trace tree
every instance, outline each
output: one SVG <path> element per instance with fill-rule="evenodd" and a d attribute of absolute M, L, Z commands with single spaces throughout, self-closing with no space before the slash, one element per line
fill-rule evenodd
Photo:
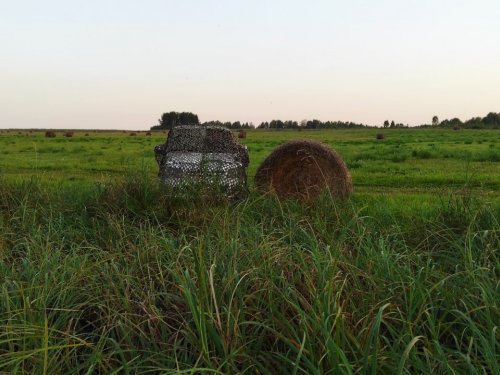
<path fill-rule="evenodd" d="M 179 112 L 172 111 L 168 112 L 162 114 L 161 118 L 159 120 L 159 125 L 151 127 L 151 130 L 171 129 L 176 126 L 181 125 L 199 125 L 199 120 L 197 115 L 193 113 L 189 112 L 183 112 L 179 113 Z"/>
<path fill-rule="evenodd" d="M 314 119 L 312 121 L 308 121 L 306 127 L 310 129 L 316 129 L 320 128 L 322 124 L 320 120 Z"/>
<path fill-rule="evenodd" d="M 454 126 L 459 126 L 463 125 L 462 121 L 458 118 L 454 118 L 450 120 L 449 121 L 449 125 Z"/>
<path fill-rule="evenodd" d="M 490 112 L 489 114 L 482 119 L 483 124 L 488 125 L 500 125 L 500 113 L 498 113 Z"/>
<path fill-rule="evenodd" d="M 193 113 L 189 112 L 181 112 L 183 113 L 179 113 L 179 125 L 197 125 L 199 124 L 199 120 L 197 115 Z"/>
<path fill-rule="evenodd" d="M 436 116 L 433 116 L 432 120 L 432 124 L 433 126 L 437 126 L 439 125 L 439 121 L 438 116 L 434 115 Z"/>
<path fill-rule="evenodd" d="M 392 120 L 390 126 L 392 128 L 396 127 L 395 126 L 395 124 L 394 120 Z"/>
<path fill-rule="evenodd" d="M 162 114 L 159 120 L 159 128 L 164 129 L 171 129 L 178 124 L 179 120 L 177 112 L 171 111 L 172 112 L 164 113 Z"/>
<path fill-rule="evenodd" d="M 383 125 L 384 127 L 385 128 L 389 127 L 389 121 L 387 120 L 385 120 Z"/>

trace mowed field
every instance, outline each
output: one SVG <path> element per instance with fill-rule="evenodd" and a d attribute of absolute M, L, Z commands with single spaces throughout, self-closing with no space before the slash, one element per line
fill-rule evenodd
<path fill-rule="evenodd" d="M 429 190 L 459 188 L 465 185 L 481 189 L 488 193 L 500 189 L 500 132 L 484 130 L 417 129 L 363 130 L 351 130 L 266 131 L 260 130 L 250 131 L 247 138 L 239 141 L 248 147 L 250 158 L 248 173 L 251 181 L 259 164 L 273 149 L 291 139 L 312 139 L 328 144 L 342 155 L 352 174 L 356 191 L 392 192 L 417 191 L 424 193 Z M 119 179 L 130 173 L 142 172 L 154 176 L 158 170 L 154 157 L 153 149 L 156 144 L 164 143 L 167 135 L 163 132 L 153 132 L 151 136 L 146 136 L 146 132 L 135 132 L 137 136 L 130 136 L 130 132 L 110 132 L 76 131 L 73 137 L 67 139 L 60 131 L 55 138 L 44 138 L 44 132 L 4 131 L 0 136 L 0 172 L 4 178 L 18 180 L 34 176 L 56 183 L 72 182 L 85 184 L 97 181 Z M 383 131 L 386 139 L 376 141 L 375 134 Z"/>
<path fill-rule="evenodd" d="M 500 130 L 402 129 L 357 129 L 353 130 L 251 131 L 240 141 L 249 147 L 249 197 L 235 202 L 204 195 L 171 196 L 158 184 L 153 148 L 167 139 L 164 132 L 151 133 L 76 131 L 72 137 L 44 138 L 44 132 L 0 131 L 0 373 L 79 374 L 169 374 L 173 373 L 212 374 L 418 374 L 500 374 L 500 220 Z M 341 202 L 326 194 L 307 204 L 263 194 L 253 189 L 253 177 L 258 166 L 275 147 L 292 139 L 313 139 L 326 143 L 342 155 L 353 177 L 354 192 L 351 198 Z M 380 131 L 386 136 L 382 141 L 374 138 Z"/>

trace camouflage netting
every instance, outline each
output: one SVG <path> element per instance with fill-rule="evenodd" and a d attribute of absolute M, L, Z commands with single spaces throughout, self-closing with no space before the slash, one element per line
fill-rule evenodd
<path fill-rule="evenodd" d="M 211 185 L 217 184 L 228 192 L 242 191 L 246 189 L 246 175 L 245 170 L 249 162 L 248 152 L 246 147 L 236 142 L 228 129 L 215 126 L 178 126 L 169 132 L 166 143 L 155 147 L 156 160 L 159 166 L 159 176 L 166 185 L 174 187 L 193 182 Z"/>
<path fill-rule="evenodd" d="M 303 140 L 301 141 L 292 141 L 277 148 L 269 155 L 259 167 L 256 173 L 255 180 L 257 187 L 263 190 L 272 190 L 280 197 L 291 197 L 306 201 L 311 200 L 327 188 L 333 196 L 341 198 L 348 197 L 352 192 L 352 179 L 345 164 L 340 155 L 326 145 L 313 141 Z"/>

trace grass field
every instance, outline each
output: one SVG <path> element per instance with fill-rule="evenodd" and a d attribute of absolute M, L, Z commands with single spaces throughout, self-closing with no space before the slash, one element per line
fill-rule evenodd
<path fill-rule="evenodd" d="M 377 189 L 381 187 L 392 188 L 396 190 L 409 189 L 457 188 L 465 184 L 487 190 L 499 190 L 500 183 L 500 133 L 494 130 L 463 130 L 458 132 L 445 129 L 402 129 L 385 131 L 386 139 L 376 141 L 375 136 L 380 130 L 370 130 L 302 131 L 253 131 L 241 142 L 248 146 L 251 159 L 248 174 L 252 178 L 258 165 L 277 146 L 291 139 L 308 138 L 321 141 L 336 149 L 344 158 L 350 169 L 357 188 L 363 191 Z M 140 170 L 153 176 L 158 172 L 152 150 L 156 144 L 163 143 L 167 136 L 160 131 L 147 138 L 143 132 L 132 138 L 129 132 L 77 132 L 73 138 L 64 138 L 62 132 L 55 138 L 45 138 L 43 132 L 13 132 L 0 134 L 0 171 L 6 179 L 24 179 L 32 175 L 55 182 L 77 181 L 83 183 L 115 179 Z"/>
<path fill-rule="evenodd" d="M 323 131 L 251 131 L 244 141 L 250 152 L 250 186 L 258 164 L 277 146 L 292 138 L 311 138 L 329 144 L 343 156 L 353 176 L 354 194 L 348 201 L 336 201 L 327 194 L 306 205 L 251 191 L 248 198 L 237 202 L 215 199 L 166 196 L 156 178 L 157 169 L 152 149 L 166 137 L 165 133 L 140 133 L 76 131 L 73 138 L 45 138 L 42 132 L 11 131 L 0 134 L 0 372 L 54 374 L 145 373 L 354 374 L 450 374 L 500 374 L 500 312 L 498 304 L 500 293 L 500 131 L 480 130 L 406 129 L 384 130 L 385 140 L 375 140 L 376 129 Z"/>

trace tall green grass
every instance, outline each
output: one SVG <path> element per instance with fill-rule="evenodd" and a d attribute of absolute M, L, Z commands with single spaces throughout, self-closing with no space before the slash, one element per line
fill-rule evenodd
<path fill-rule="evenodd" d="M 499 208 L 465 190 L 432 198 L 357 194 L 350 201 L 336 202 L 327 193 L 308 206 L 252 192 L 248 198 L 234 202 L 201 194 L 197 196 L 170 196 L 146 173 L 109 184 L 50 187 L 35 178 L 21 183 L 0 183 L 0 372 L 52 374 L 130 373 L 194 373 L 330 374 L 499 373 L 499 212 Z"/>

